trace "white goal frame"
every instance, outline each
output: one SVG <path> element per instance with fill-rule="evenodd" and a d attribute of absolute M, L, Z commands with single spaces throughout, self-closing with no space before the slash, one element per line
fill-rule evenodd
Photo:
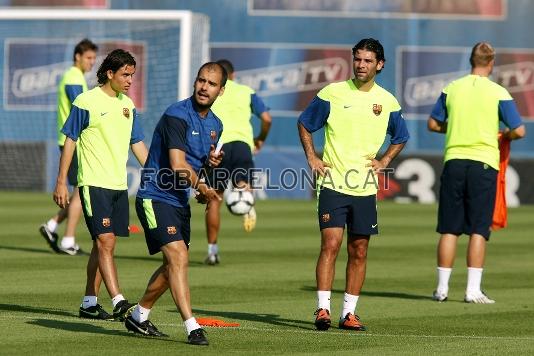
<path fill-rule="evenodd" d="M 191 62 L 191 58 L 190 53 L 193 41 L 193 12 L 182 10 L 100 10 L 72 9 L 6 9 L 2 8 L 0 12 L 0 21 L 3 20 L 136 20 L 141 21 L 145 20 L 170 21 L 180 21 L 179 67 L 178 70 L 178 101 L 190 97 L 192 83 Z M 203 62 L 207 62 L 209 55 L 208 43 L 202 54 Z"/>

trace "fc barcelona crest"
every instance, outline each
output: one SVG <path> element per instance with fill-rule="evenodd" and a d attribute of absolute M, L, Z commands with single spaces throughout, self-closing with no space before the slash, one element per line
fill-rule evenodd
<path fill-rule="evenodd" d="M 102 225 L 105 227 L 110 227 L 111 223 L 111 219 L 109 218 L 103 218 L 102 221 Z"/>
<path fill-rule="evenodd" d="M 216 131 L 212 130 L 210 132 L 210 137 L 212 141 L 215 141 L 217 139 L 217 135 Z"/>
<path fill-rule="evenodd" d="M 128 108 L 123 108 L 123 114 L 128 120 L 130 117 L 130 112 Z"/>
<path fill-rule="evenodd" d="M 379 116 L 381 114 L 382 110 L 382 105 L 378 104 L 373 104 L 373 113 L 377 116 Z"/>
<path fill-rule="evenodd" d="M 168 226 L 167 229 L 167 233 L 171 235 L 173 235 L 177 233 L 177 230 L 175 226 Z"/>

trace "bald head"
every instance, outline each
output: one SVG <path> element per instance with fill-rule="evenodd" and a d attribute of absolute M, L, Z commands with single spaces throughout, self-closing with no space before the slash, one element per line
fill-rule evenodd
<path fill-rule="evenodd" d="M 489 66 L 491 62 L 495 59 L 495 51 L 493 47 L 487 42 L 479 42 L 473 47 L 470 58 L 470 63 L 473 68 L 478 67 L 485 67 Z"/>

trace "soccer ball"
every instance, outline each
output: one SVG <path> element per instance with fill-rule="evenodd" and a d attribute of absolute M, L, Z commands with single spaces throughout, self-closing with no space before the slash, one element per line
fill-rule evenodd
<path fill-rule="evenodd" d="M 232 214 L 237 215 L 244 215 L 248 213 L 254 205 L 254 197 L 251 191 L 235 188 L 227 190 L 225 197 L 225 202 L 228 209 Z"/>

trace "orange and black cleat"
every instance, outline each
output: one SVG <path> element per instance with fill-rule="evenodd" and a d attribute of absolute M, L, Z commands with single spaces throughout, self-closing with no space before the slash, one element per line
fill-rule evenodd
<path fill-rule="evenodd" d="M 360 331 L 365 331 L 366 327 L 360 322 L 360 318 L 356 315 L 351 313 L 347 313 L 345 317 L 339 321 L 339 328 L 342 329 Z"/>
<path fill-rule="evenodd" d="M 329 310 L 321 308 L 320 308 L 315 311 L 314 315 L 316 315 L 316 318 L 314 323 L 317 329 L 321 331 L 325 331 L 329 329 L 331 325 L 331 321 L 330 314 Z"/>

